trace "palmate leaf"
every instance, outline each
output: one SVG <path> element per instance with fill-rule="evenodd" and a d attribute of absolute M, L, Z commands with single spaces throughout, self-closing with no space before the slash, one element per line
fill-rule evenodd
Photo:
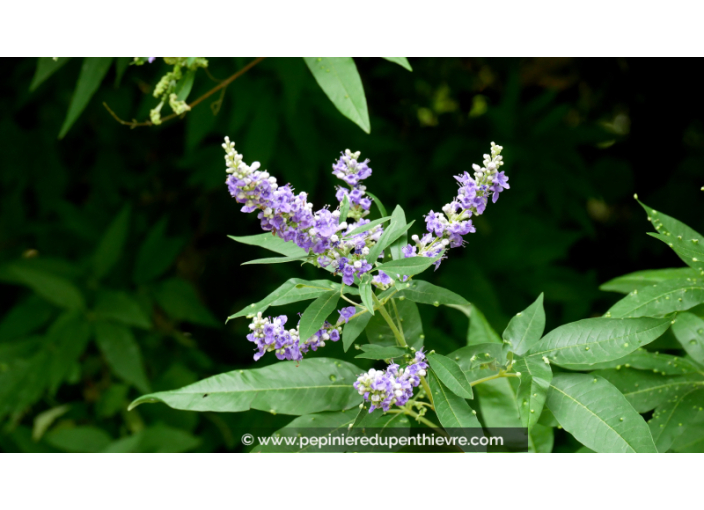
<path fill-rule="evenodd" d="M 545 324 L 545 313 L 543 307 L 543 294 L 541 293 L 537 300 L 526 309 L 512 318 L 503 334 L 503 339 L 508 342 L 511 347 L 512 352 L 518 355 L 522 355 L 529 351 L 531 347 L 537 343 L 543 335 Z"/>
<path fill-rule="evenodd" d="M 433 263 L 437 261 L 437 258 L 433 258 L 418 256 L 419 257 L 414 257 L 390 261 L 380 265 L 378 269 L 389 275 L 403 275 L 412 276 L 421 273 L 430 267 Z"/>
<path fill-rule="evenodd" d="M 674 442 L 681 437 L 686 435 L 690 429 L 696 429 L 704 425 L 704 386 L 696 385 L 679 392 L 656 409 L 649 423 L 650 429 L 658 451 L 663 452 L 669 451 Z"/>
<path fill-rule="evenodd" d="M 704 275 L 704 247 L 701 247 L 699 238 L 691 239 L 676 237 L 671 235 L 663 234 L 648 233 L 648 235 L 660 240 L 666 244 L 691 268 L 699 272 L 699 275 Z M 704 243 L 704 237 L 700 240 Z"/>
<path fill-rule="evenodd" d="M 599 286 L 599 290 L 616 292 L 628 294 L 635 290 L 640 291 L 646 288 L 663 282 L 669 280 L 689 278 L 695 278 L 699 276 L 699 272 L 690 268 L 672 268 L 668 269 L 647 270 L 634 272 L 611 280 Z"/>
<path fill-rule="evenodd" d="M 361 397 L 352 386 L 361 370 L 347 362 L 326 358 L 313 358 L 298 362 L 284 361 L 259 369 L 239 370 L 217 375 L 179 389 L 149 394 L 138 398 L 130 406 L 129 410 L 143 403 L 162 402 L 175 409 L 196 411 L 239 412 L 254 409 L 282 414 L 299 415 L 353 408 L 361 403 Z"/>
<path fill-rule="evenodd" d="M 449 290 L 424 281 L 416 280 L 409 283 L 405 283 L 397 282 L 396 287 L 400 290 L 395 297 L 408 299 L 416 303 L 429 304 L 437 306 L 442 305 L 448 305 L 471 306 L 471 303 L 461 296 Z"/>
<path fill-rule="evenodd" d="M 622 367 L 621 369 L 600 370 L 591 373 L 605 378 L 621 391 L 634 408 L 640 413 L 645 413 L 661 405 L 680 394 L 704 385 L 704 375 L 696 373 L 681 375 L 671 375 Z"/>
<path fill-rule="evenodd" d="M 613 318 L 622 317 L 638 317 L 663 315 L 673 312 L 684 311 L 704 302 L 704 278 L 686 278 L 684 279 L 668 280 L 658 284 L 639 290 L 634 291 L 613 305 L 604 316 Z"/>
<path fill-rule="evenodd" d="M 557 374 L 551 382 L 546 405 L 562 427 L 584 445 L 597 452 L 658 452 L 647 424 L 618 389 L 602 377 L 584 374 L 565 374 Z"/>
<path fill-rule="evenodd" d="M 553 363 L 560 365 L 565 364 L 585 365 L 618 359 L 653 341 L 662 335 L 670 325 L 670 319 L 644 318 L 625 319 L 591 318 L 560 326 L 546 335 L 528 352 L 528 356 L 540 358 L 545 357 Z"/>
<path fill-rule="evenodd" d="M 270 233 L 266 233 L 250 236 L 228 236 L 229 238 L 241 243 L 249 245 L 257 246 L 279 253 L 288 257 L 305 256 L 307 252 L 293 243 L 294 242 L 288 242 Z"/>
<path fill-rule="evenodd" d="M 688 354 L 699 364 L 704 365 L 704 320 L 690 313 L 684 313 L 678 314 L 672 327 L 672 332 Z"/>
<path fill-rule="evenodd" d="M 260 312 L 264 312 L 271 306 L 279 306 L 287 304 L 316 298 L 324 294 L 334 290 L 339 292 L 340 284 L 326 280 L 315 280 L 311 281 L 295 278 L 291 278 L 259 302 L 249 305 L 235 314 L 228 317 L 228 320 L 244 316 L 253 316 Z M 354 294 L 357 290 L 350 287 L 345 287 L 345 291 Z"/>
<path fill-rule="evenodd" d="M 434 373 L 445 386 L 458 396 L 465 399 L 473 399 L 473 394 L 472 387 L 458 364 L 453 360 L 445 356 L 435 353 L 427 355 L 428 362 Z"/>
<path fill-rule="evenodd" d="M 362 83 L 354 61 L 351 57 L 304 57 L 305 62 L 319 85 L 331 101 L 341 113 L 362 128 L 366 133 L 370 133 L 370 124 L 366 100 Z"/>
<path fill-rule="evenodd" d="M 301 316 L 299 327 L 299 332 L 301 340 L 306 340 L 313 336 L 323 325 L 328 316 L 335 310 L 340 297 L 340 293 L 336 291 L 329 291 L 315 299 L 306 309 Z"/>
<path fill-rule="evenodd" d="M 542 412 L 553 375 L 550 366 L 541 359 L 534 357 L 519 358 L 514 365 L 514 372 L 521 372 L 520 383 L 516 396 L 519 412 L 523 426 L 531 430 L 537 423 Z"/>

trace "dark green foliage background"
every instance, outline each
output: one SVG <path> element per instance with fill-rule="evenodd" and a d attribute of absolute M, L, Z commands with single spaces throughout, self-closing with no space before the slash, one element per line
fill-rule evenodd
<path fill-rule="evenodd" d="M 107 289 L 123 291 L 137 300 L 152 324 L 147 328 L 133 328 L 152 391 L 172 389 L 214 374 L 253 365 L 246 318 L 224 323 L 225 317 L 264 297 L 289 277 L 324 278 L 312 268 L 293 264 L 239 267 L 242 262 L 267 255 L 260 249 L 231 242 L 226 236 L 260 233 L 256 216 L 242 214 L 225 189 L 222 138 L 228 134 L 249 162 L 257 160 L 281 181 L 308 192 L 315 206 L 335 203 L 331 165 L 343 149 L 361 150 L 374 171 L 368 187 L 390 209 L 400 203 L 419 235 L 424 213 L 441 208 L 455 193 L 454 175 L 479 162 L 493 140 L 502 145 L 511 187 L 479 220 L 466 248 L 453 250 L 438 271 L 423 278 L 463 295 L 479 307 L 498 331 L 544 291 L 548 331 L 563 323 L 601 314 L 621 296 L 598 291 L 598 285 L 613 277 L 640 269 L 682 266 L 666 245 L 644 235 L 651 228 L 632 196 L 702 231 L 701 187 L 704 183 L 704 129 L 699 61 L 528 59 L 450 59 L 411 59 L 412 73 L 382 59 L 356 59 L 367 97 L 372 129 L 370 136 L 340 114 L 322 92 L 301 59 L 267 59 L 229 86 L 217 117 L 209 107 L 217 93 L 184 117 L 159 126 L 130 129 L 115 122 L 101 104 L 104 100 L 122 118 L 144 120 L 156 102 L 148 92 L 167 68 L 163 63 L 128 68 L 118 87 L 113 67 L 85 111 L 63 140 L 57 140 L 79 72 L 80 60 L 74 58 L 32 93 L 28 91 L 37 59 L 2 60 L 0 110 L 0 314 L 5 320 L 14 307 L 36 297 L 27 287 L 11 283 L 1 269 L 20 259 L 72 280 L 84 295 L 88 307 L 81 320 L 95 321 L 95 299 Z M 153 404 L 127 413 L 127 402 L 143 393 L 115 373 L 92 337 L 88 346 L 55 391 L 44 387 L 22 407 L 5 410 L 0 387 L 0 451 L 95 451 L 141 430 L 139 451 L 239 451 L 237 431 L 257 426 L 282 426 L 291 419 L 255 411 L 242 414 L 188 413 Z M 421 307 L 427 347 L 447 354 L 466 343 L 466 317 L 452 310 Z M 126 243 L 115 266 L 102 281 L 90 276 L 91 259 L 104 232 L 127 205 L 131 212 Z M 27 335 L 47 336 L 47 328 L 62 310 L 42 300 L 43 315 L 28 317 Z M 64 404 L 68 405 L 40 441 L 31 438 L 37 415 Z M 224 79 L 252 59 L 210 59 L 209 72 Z M 166 222 L 166 236 L 152 247 L 152 256 L 139 255 L 149 233 L 159 221 Z M 200 71 L 189 99 L 196 98 L 216 84 Z M 573 451 L 581 446 L 566 433 L 557 434 L 555 451 Z M 341 345 L 328 345 L 320 355 L 353 360 L 354 352 L 343 354 Z M 12 383 L 4 374 L 17 359 L 0 359 L 0 385 Z M 651 347 L 668 350 L 667 335 Z M 280 309 L 289 316 L 303 310 L 293 306 Z M 17 383 L 32 392 L 33 379 Z M 9 342 L 0 335 L 0 356 Z M 276 360 L 267 355 L 260 366 Z"/>

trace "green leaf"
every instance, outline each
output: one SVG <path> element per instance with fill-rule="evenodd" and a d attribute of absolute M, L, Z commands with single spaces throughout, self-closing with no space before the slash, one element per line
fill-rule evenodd
<path fill-rule="evenodd" d="M 79 77 L 73 94 L 66 118 L 61 128 L 58 138 L 62 139 L 83 111 L 97 90 L 108 71 L 113 61 L 113 57 L 86 57 L 83 62 Z"/>
<path fill-rule="evenodd" d="M 648 233 L 648 235 L 660 240 L 666 244 L 690 267 L 695 270 L 699 271 L 699 275 L 704 275 L 704 248 L 699 244 L 700 238 L 693 239 L 677 238 L 671 235 L 662 234 Z M 704 243 L 704 238 L 700 239 Z"/>
<path fill-rule="evenodd" d="M 192 89 L 196 72 L 195 70 L 188 70 L 185 74 L 177 84 L 175 88 L 175 92 L 177 95 L 177 101 L 185 101 L 190 93 Z"/>
<path fill-rule="evenodd" d="M 680 375 L 688 373 L 698 372 L 700 369 L 696 364 L 686 359 L 676 356 L 665 354 L 649 352 L 641 348 L 623 357 L 612 361 L 583 365 L 561 364 L 562 367 L 572 370 L 598 370 L 625 367 L 651 371 L 665 375 Z"/>
<path fill-rule="evenodd" d="M 645 371 L 622 367 L 621 369 L 600 370 L 591 373 L 603 377 L 613 384 L 627 399 L 632 406 L 640 413 L 644 413 L 656 408 L 671 399 L 682 393 L 704 385 L 704 377 L 700 374 L 674 375 L 666 375 L 650 371 Z"/>
<path fill-rule="evenodd" d="M 683 313 L 678 314 L 672 327 L 672 332 L 688 354 L 697 362 L 704 365 L 704 320 L 690 313 Z"/>
<path fill-rule="evenodd" d="M 396 305 L 401 321 L 404 336 L 409 346 L 418 349 L 422 347 L 425 338 L 423 332 L 421 318 L 416 304 L 410 301 L 406 300 L 401 301 L 395 300 Z M 381 314 L 376 314 L 369 322 L 366 332 L 369 343 L 388 346 L 396 346 L 396 341 L 395 336 Z M 387 304 L 387 309 L 392 317 L 396 319 L 394 309 Z"/>
<path fill-rule="evenodd" d="M 447 388 L 458 396 L 465 399 L 473 399 L 473 392 L 468 380 L 458 364 L 448 357 L 435 353 L 427 355 L 428 362 L 434 373 L 438 378 Z"/>
<path fill-rule="evenodd" d="M 481 425 L 477 419 L 476 414 L 467 403 L 465 399 L 456 395 L 440 382 L 433 372 L 428 372 L 428 382 L 432 395 L 436 413 L 441 425 L 445 428 L 471 428 L 481 430 Z M 463 448 L 466 451 L 485 451 L 487 447 L 473 447 L 469 445 Z"/>
<path fill-rule="evenodd" d="M 163 281 L 155 290 L 155 298 L 160 306 L 171 318 L 205 326 L 216 327 L 221 327 L 220 323 L 202 303 L 192 285 L 184 280 L 177 278 L 173 278 Z"/>
<path fill-rule="evenodd" d="M 112 440 L 109 434 L 102 429 L 95 427 L 85 426 L 70 428 L 63 428 L 48 433 L 45 437 L 46 442 L 52 446 L 61 450 L 69 452 L 84 453 L 95 453 L 99 452 L 108 446 Z"/>
<path fill-rule="evenodd" d="M 139 346 L 130 329 L 123 325 L 97 321 L 95 325 L 96 342 L 112 370 L 125 381 L 135 386 L 141 391 L 146 393 L 150 391 L 150 387 L 146 375 Z"/>
<path fill-rule="evenodd" d="M 553 375 L 550 366 L 541 359 L 533 357 L 519 358 L 514 365 L 514 372 L 521 372 L 520 383 L 516 396 L 519 412 L 523 426 L 531 430 L 537 423 L 542 412 Z"/>
<path fill-rule="evenodd" d="M 610 383 L 602 377 L 583 374 L 557 374 L 552 380 L 546 404 L 562 427 L 576 438 L 579 442 L 597 452 L 657 452 L 653 439 L 646 423 L 620 392 Z"/>
<path fill-rule="evenodd" d="M 604 316 L 609 317 L 637 317 L 663 315 L 677 311 L 684 311 L 704 302 L 704 281 L 700 279 L 679 279 L 669 280 L 631 293 L 612 306 Z"/>
<path fill-rule="evenodd" d="M 342 339 L 344 351 L 347 352 L 348 349 L 364 330 L 372 317 L 368 312 L 363 314 L 349 320 L 347 324 L 343 327 L 342 334 Z"/>
<path fill-rule="evenodd" d="M 529 442 L 529 453 L 551 453 L 553 448 L 554 440 L 554 435 L 553 428 L 541 425 L 536 423 L 530 431 L 528 436 Z"/>
<path fill-rule="evenodd" d="M 155 393 L 139 397 L 130 406 L 130 410 L 142 403 L 162 402 L 175 409 L 196 411 L 239 412 L 253 409 L 284 414 L 299 415 L 353 408 L 361 402 L 361 397 L 352 386 L 361 370 L 347 362 L 325 358 L 315 358 L 295 362 L 284 361 L 259 369 L 239 370 L 214 376 L 176 390 Z"/>
<path fill-rule="evenodd" d="M 487 381 L 473 387 L 475 394 L 475 400 L 478 404 L 481 415 L 481 420 L 485 428 L 490 430 L 496 428 L 521 428 L 522 426 L 517 403 L 517 393 L 514 386 L 518 387 L 518 381 L 514 378 L 499 378 L 493 380 Z"/>
<path fill-rule="evenodd" d="M 290 262 L 295 261 L 304 261 L 308 259 L 308 255 L 304 256 L 280 257 L 263 258 L 253 260 L 242 263 L 241 265 L 251 265 L 270 264 L 274 264 Z"/>
<path fill-rule="evenodd" d="M 4 316 L 0 322 L 0 343 L 23 337 L 39 329 L 46 324 L 48 320 L 52 317 L 54 310 L 52 306 L 44 300 L 33 294 L 26 299 L 13 306 Z"/>
<path fill-rule="evenodd" d="M 406 57 L 381 57 L 386 60 L 397 64 L 409 71 L 413 71 Z"/>
<path fill-rule="evenodd" d="M 253 316 L 260 312 L 264 312 L 271 306 L 279 306 L 292 303 L 316 298 L 332 290 L 340 291 L 340 284 L 326 280 L 315 280 L 311 281 L 295 278 L 288 280 L 262 300 L 247 306 L 235 314 L 231 315 L 228 320 L 244 316 Z M 345 287 L 348 292 L 354 293 L 355 289 Z"/>
<path fill-rule="evenodd" d="M 355 235 L 365 232 L 370 231 L 375 227 L 387 221 L 392 218 L 390 216 L 386 216 L 372 221 L 366 224 L 359 226 L 348 232 L 344 234 L 344 238 L 346 239 L 350 238 Z"/>
<path fill-rule="evenodd" d="M 402 297 L 417 303 L 429 304 L 437 306 L 441 305 L 450 305 L 471 306 L 471 303 L 461 296 L 449 290 L 424 281 L 416 280 L 411 281 L 413 282 L 405 283 L 396 282 L 396 287 L 400 290 L 396 297 L 400 298 Z"/>
<path fill-rule="evenodd" d="M 0 418 L 11 413 L 20 413 L 40 399 L 49 384 L 49 376 L 52 360 L 50 351 L 43 348 L 30 357 L 14 360 L 10 364 L 7 358 L 1 360 L 4 369 L 0 373 Z M 25 339 L 22 343 L 29 343 L 29 339 Z"/>
<path fill-rule="evenodd" d="M 182 238 L 171 238 L 166 236 L 167 219 L 165 216 L 153 226 L 150 230 L 146 238 L 138 251 L 133 273 L 133 281 L 138 284 L 146 283 L 154 280 L 160 276 L 170 268 L 183 247 L 184 241 Z"/>
<path fill-rule="evenodd" d="M 390 276 L 394 277 L 394 275 L 403 275 L 412 276 L 421 273 L 431 266 L 439 258 L 433 258 L 419 256 L 414 257 L 390 261 L 380 265 L 377 270 L 383 271 Z"/>
<path fill-rule="evenodd" d="M 405 214 L 403 210 L 400 206 L 396 206 L 392 214 L 390 223 L 384 231 L 378 242 L 371 247 L 369 253 L 365 259 L 372 264 L 378 260 L 380 254 L 401 237 L 405 237 L 404 234 L 413 223 L 406 225 Z M 393 258 L 404 258 L 400 256 Z"/>
<path fill-rule="evenodd" d="M 323 325 L 328 316 L 335 310 L 341 294 L 337 291 L 330 291 L 318 297 L 308 306 L 301 316 L 299 328 L 300 339 L 304 341 L 313 336 Z"/>
<path fill-rule="evenodd" d="M 16 281 L 29 287 L 36 293 L 48 301 L 60 307 L 70 309 L 85 309 L 85 302 L 82 294 L 69 280 L 23 263 L 20 261 L 8 265 L 4 267 L 5 271 Z"/>
<path fill-rule="evenodd" d="M 282 428 L 273 433 L 271 437 L 278 438 L 296 438 L 304 436 L 310 437 L 312 430 L 325 430 L 325 435 L 336 437 L 342 434 L 348 435 L 355 435 L 348 433 L 355 417 L 353 410 L 346 412 L 325 412 L 300 416 L 296 418 Z M 309 444 L 302 446 L 298 440 L 291 441 L 295 444 L 287 444 L 285 439 L 278 446 L 272 443 L 265 445 L 258 444 L 252 449 L 251 453 L 271 452 L 284 453 L 344 452 L 349 448 L 345 445 L 328 445 L 321 447 Z"/>
<path fill-rule="evenodd" d="M 498 363 L 503 364 L 505 360 L 503 344 L 491 342 L 489 343 L 468 345 L 448 354 L 448 357 L 456 361 L 470 382 L 494 374 L 496 371 L 492 369 L 487 372 L 486 368 L 480 368 L 480 365 Z"/>
<path fill-rule="evenodd" d="M 116 69 L 115 88 L 119 87 L 123 76 L 125 72 L 129 66 L 132 59 L 129 57 L 116 57 Z"/>
<path fill-rule="evenodd" d="M 65 313 L 56 320 L 49 329 L 47 336 L 48 344 L 47 348 L 51 355 L 49 370 L 49 391 L 54 394 L 62 382 L 68 377 L 73 366 L 84 352 L 89 342 L 92 330 L 91 326 L 79 312 L 73 311 Z"/>
<path fill-rule="evenodd" d="M 178 453 L 190 451 L 199 446 L 201 439 L 183 430 L 175 428 L 162 424 L 158 424 L 147 428 L 131 436 L 125 437 L 111 443 L 101 451 L 104 453 Z"/>
<path fill-rule="evenodd" d="M 60 417 L 70 410 L 70 405 L 63 405 L 61 406 L 53 407 L 37 415 L 34 419 L 32 434 L 32 439 L 36 442 L 40 441 L 44 434 L 53 423 Z"/>
<path fill-rule="evenodd" d="M 628 294 L 636 290 L 640 291 L 644 289 L 668 280 L 688 278 L 696 278 L 700 273 L 690 268 L 671 268 L 667 269 L 647 270 L 634 272 L 611 280 L 601 285 L 599 290 L 616 292 Z"/>
<path fill-rule="evenodd" d="M 680 391 L 674 396 L 656 409 L 649 424 L 652 435 L 658 450 L 662 452 L 668 451 L 676 440 L 687 433 L 689 429 L 704 424 L 704 387 L 697 385 Z"/>
<path fill-rule="evenodd" d="M 345 195 L 340 206 L 340 210 L 339 223 L 345 222 L 349 212 L 350 206 L 349 196 Z"/>
<path fill-rule="evenodd" d="M 467 340 L 467 345 L 476 345 L 488 343 L 497 343 L 502 344 L 502 340 L 496 332 L 491 326 L 481 311 L 477 307 L 470 303 L 469 305 L 454 305 L 448 304 L 449 308 L 454 308 L 461 311 L 470 319 Z"/>
<path fill-rule="evenodd" d="M 97 247 L 93 257 L 93 274 L 99 279 L 105 276 L 114 266 L 121 256 L 123 251 L 128 232 L 131 209 L 130 205 L 126 205 L 114 219 L 101 239 Z"/>
<path fill-rule="evenodd" d="M 364 359 L 381 360 L 397 358 L 407 354 L 407 350 L 400 347 L 386 346 L 382 346 L 370 344 L 361 345 L 361 349 L 365 351 L 354 358 Z"/>
<path fill-rule="evenodd" d="M 95 312 L 99 317 L 120 322 L 127 325 L 147 329 L 151 329 L 151 321 L 138 302 L 135 298 L 125 292 L 103 289 L 98 292 L 95 308 Z"/>
<path fill-rule="evenodd" d="M 387 216 L 387 212 L 381 201 L 373 194 L 367 190 L 365 190 L 365 194 L 371 198 L 376 205 L 379 210 L 380 214 L 382 217 Z"/>
<path fill-rule="evenodd" d="M 371 279 L 367 278 L 359 284 L 359 290 L 361 299 L 363 304 L 367 309 L 372 316 L 374 315 L 374 304 L 372 296 L 373 290 L 371 284 Z"/>
<path fill-rule="evenodd" d="M 648 215 L 648 219 L 660 234 L 670 234 L 675 237 L 681 236 L 685 240 L 696 239 L 704 240 L 700 234 L 683 223 L 671 217 L 651 208 L 639 201 L 639 203 L 644 209 Z"/>
<path fill-rule="evenodd" d="M 30 86 L 29 91 L 33 91 L 47 79 L 65 64 L 67 63 L 70 57 L 59 57 L 56 61 L 51 57 L 39 57 L 36 70 Z"/>
<path fill-rule="evenodd" d="M 545 314 L 543 306 L 543 294 L 541 293 L 537 300 L 526 309 L 512 318 L 503 334 L 503 339 L 510 344 L 512 352 L 520 356 L 529 351 L 541 338 L 543 334 L 545 325 Z"/>
<path fill-rule="evenodd" d="M 366 100 L 361 80 L 355 64 L 351 57 L 304 57 L 304 60 L 321 88 L 340 112 L 363 129 L 366 133 L 370 133 L 370 124 Z"/>
<path fill-rule="evenodd" d="M 266 233 L 262 234 L 249 236 L 227 236 L 231 239 L 243 244 L 257 246 L 279 253 L 288 257 L 303 256 L 307 255 L 306 251 L 296 245 L 292 242 L 287 242 L 280 238 L 270 233 Z"/>
<path fill-rule="evenodd" d="M 540 358 L 546 357 L 554 364 L 575 364 L 582 365 L 614 360 L 620 358 L 653 341 L 662 335 L 670 325 L 670 319 L 643 318 L 619 319 L 597 318 L 585 319 L 558 327 L 549 333 L 531 348 L 527 355 Z"/>

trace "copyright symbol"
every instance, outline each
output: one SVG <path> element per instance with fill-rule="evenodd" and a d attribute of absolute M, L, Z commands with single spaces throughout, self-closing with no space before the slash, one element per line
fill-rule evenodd
<path fill-rule="evenodd" d="M 253 436 L 250 434 L 244 434 L 241 439 L 241 440 L 243 444 L 248 446 L 253 444 L 254 440 Z"/>

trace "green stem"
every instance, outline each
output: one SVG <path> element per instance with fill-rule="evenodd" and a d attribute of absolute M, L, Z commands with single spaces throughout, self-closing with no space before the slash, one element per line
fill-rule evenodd
<path fill-rule="evenodd" d="M 405 336 L 403 332 L 400 315 L 397 308 L 395 301 L 395 299 L 390 299 L 394 312 L 395 313 L 398 327 L 401 334 L 405 339 Z"/>
<path fill-rule="evenodd" d="M 359 307 L 367 311 L 367 309 L 362 305 L 351 300 L 342 294 L 339 296 L 344 300 L 357 307 Z"/>
<path fill-rule="evenodd" d="M 388 313 L 384 306 L 379 300 L 374 292 L 372 292 L 372 297 L 377 308 L 391 329 L 395 337 L 397 342 L 400 347 L 407 348 L 408 346 L 403 335 L 402 334 L 395 325 L 393 320 Z"/>
<path fill-rule="evenodd" d="M 410 409 L 402 406 L 401 410 L 390 410 L 386 412 L 389 413 L 400 414 L 402 413 L 412 417 L 418 421 L 425 424 L 429 427 L 441 430 L 441 427 Z"/>
<path fill-rule="evenodd" d="M 484 382 L 495 379 L 506 377 L 518 377 L 518 375 L 514 373 L 508 373 L 502 370 L 498 373 L 472 382 L 470 384 L 471 386 L 475 386 Z"/>

